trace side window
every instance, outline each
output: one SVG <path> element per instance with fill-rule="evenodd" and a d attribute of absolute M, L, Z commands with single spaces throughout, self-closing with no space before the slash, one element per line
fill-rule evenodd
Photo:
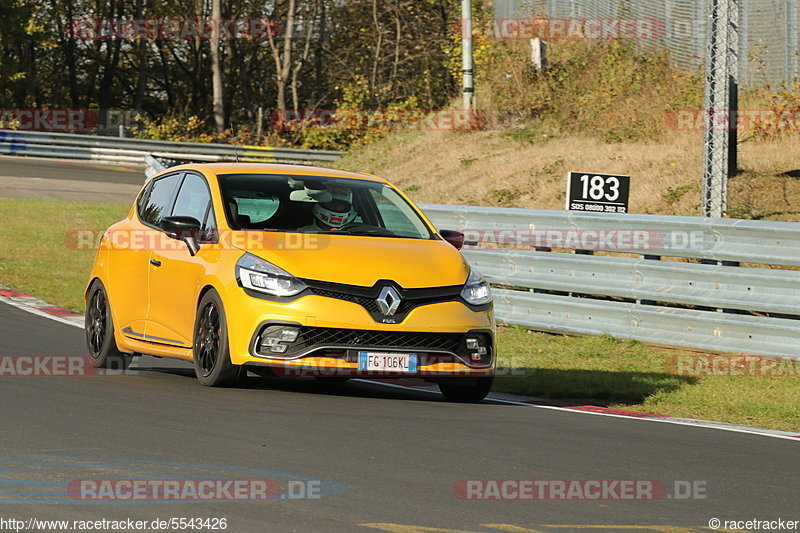
<path fill-rule="evenodd" d="M 150 193 L 152 189 L 153 182 L 149 182 L 142 191 L 139 196 L 137 200 L 137 212 L 139 213 L 140 217 L 149 198 Z"/>
<path fill-rule="evenodd" d="M 385 228 L 400 236 L 421 239 L 426 239 L 430 238 L 430 233 L 419 218 L 402 198 L 389 187 L 382 187 L 380 190 L 370 189 L 371 196 L 380 215 L 383 220 L 383 224 Z"/>
<path fill-rule="evenodd" d="M 203 236 L 201 237 L 201 241 L 208 241 L 212 231 L 216 229 L 209 189 L 204 178 L 198 175 L 189 173 L 186 176 L 179 190 L 175 204 L 171 214 L 173 216 L 185 216 L 192 217 L 199 221 L 202 225 Z"/>
<path fill-rule="evenodd" d="M 174 197 L 175 191 L 180 181 L 181 174 L 173 174 L 153 181 L 146 192 L 147 198 L 142 197 L 138 210 L 139 218 L 143 223 L 158 227 L 162 218 L 167 215 L 171 207 Z"/>

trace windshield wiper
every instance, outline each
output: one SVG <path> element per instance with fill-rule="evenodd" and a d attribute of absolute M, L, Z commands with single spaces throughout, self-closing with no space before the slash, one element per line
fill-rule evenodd
<path fill-rule="evenodd" d="M 364 229 L 342 230 L 335 233 L 352 235 L 359 236 L 376 236 L 394 238 L 405 238 L 401 236 L 394 233 L 389 230 L 381 228 L 362 228 Z"/>

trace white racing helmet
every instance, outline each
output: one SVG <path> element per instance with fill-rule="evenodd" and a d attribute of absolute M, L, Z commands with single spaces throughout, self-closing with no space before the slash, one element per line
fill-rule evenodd
<path fill-rule="evenodd" d="M 327 185 L 328 190 L 331 194 L 332 198 L 330 202 L 315 204 L 313 208 L 313 214 L 322 223 L 332 228 L 340 228 L 352 222 L 357 216 L 355 211 L 352 206 L 352 192 L 348 187 L 336 184 Z"/>

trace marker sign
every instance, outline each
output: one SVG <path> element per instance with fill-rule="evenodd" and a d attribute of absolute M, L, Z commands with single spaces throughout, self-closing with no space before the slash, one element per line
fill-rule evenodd
<path fill-rule="evenodd" d="M 566 210 L 607 213 L 628 213 L 630 185 L 630 176 L 623 176 L 592 173 L 570 172 L 568 176 L 568 180 Z"/>

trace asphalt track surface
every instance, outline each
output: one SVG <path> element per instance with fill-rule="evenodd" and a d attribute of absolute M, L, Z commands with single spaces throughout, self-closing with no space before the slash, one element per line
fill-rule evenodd
<path fill-rule="evenodd" d="M 118 167 L 78 161 L 60 161 L 35 158 L 0 156 L 0 176 L 26 177 L 35 178 L 92 181 L 107 183 L 114 183 L 140 185 L 145 181 L 143 170 L 126 167 Z"/>
<path fill-rule="evenodd" d="M 77 377 L 0 377 L 0 519 L 115 520 L 167 520 L 174 517 L 226 518 L 228 532 L 459 531 L 463 532 L 530 531 L 704 531 L 710 520 L 800 520 L 796 441 L 709 429 L 489 402 L 470 406 L 445 402 L 437 395 L 360 382 L 329 384 L 303 379 L 249 378 L 241 388 L 215 389 L 200 387 L 187 364 L 142 357 L 135 372 Z M 203 478 L 302 480 L 321 481 L 322 497 L 254 502 L 94 502 L 68 497 L 69 482 L 84 479 L 188 479 Z M 673 497 L 652 501 L 463 501 L 453 493 L 458 481 L 490 479 L 563 480 L 659 480 Z M 82 330 L 0 303 L 0 356 L 63 356 L 84 354 Z M 673 486 L 687 480 L 705 488 L 705 498 L 678 499 Z"/>
<path fill-rule="evenodd" d="M 249 378 L 241 389 L 201 388 L 187 365 L 146 358 L 166 368 L 151 368 L 145 360 L 132 375 L 98 375 L 78 377 L 0 377 L 0 516 L 68 520 L 188 517 L 226 517 L 231 531 L 373 531 L 363 524 L 392 524 L 475 532 L 499 530 L 484 525 L 499 524 L 541 531 L 582 531 L 586 529 L 545 526 L 677 526 L 696 532 L 711 519 L 798 519 L 797 444 L 791 441 L 723 431 L 487 402 L 476 405 L 451 404 L 435 395 L 362 383 L 328 384 L 302 379 Z M 145 464 L 150 479 L 175 478 L 174 464 L 179 462 L 182 479 L 207 472 L 210 464 L 226 472 L 267 471 L 286 478 L 319 480 L 337 489 L 321 498 L 257 502 L 94 503 L 83 501 L 64 502 L 65 487 L 74 479 L 120 479 L 143 475 L 129 470 L 129 462 Z M 705 499 L 642 501 L 462 501 L 453 494 L 456 483 L 466 479 L 609 480 L 660 480 L 672 491 L 675 481 L 702 482 L 706 489 Z M 0 354 L 7 355 L 59 356 L 84 354 L 81 329 L 0 304 Z M 47 470 L 56 502 L 38 503 L 39 493 L 21 491 L 14 481 L 23 475 L 2 468 L 12 466 Z M 424 531 L 383 525 L 385 531 Z M 228 474 L 229 479 L 243 479 L 243 474 Z"/>

